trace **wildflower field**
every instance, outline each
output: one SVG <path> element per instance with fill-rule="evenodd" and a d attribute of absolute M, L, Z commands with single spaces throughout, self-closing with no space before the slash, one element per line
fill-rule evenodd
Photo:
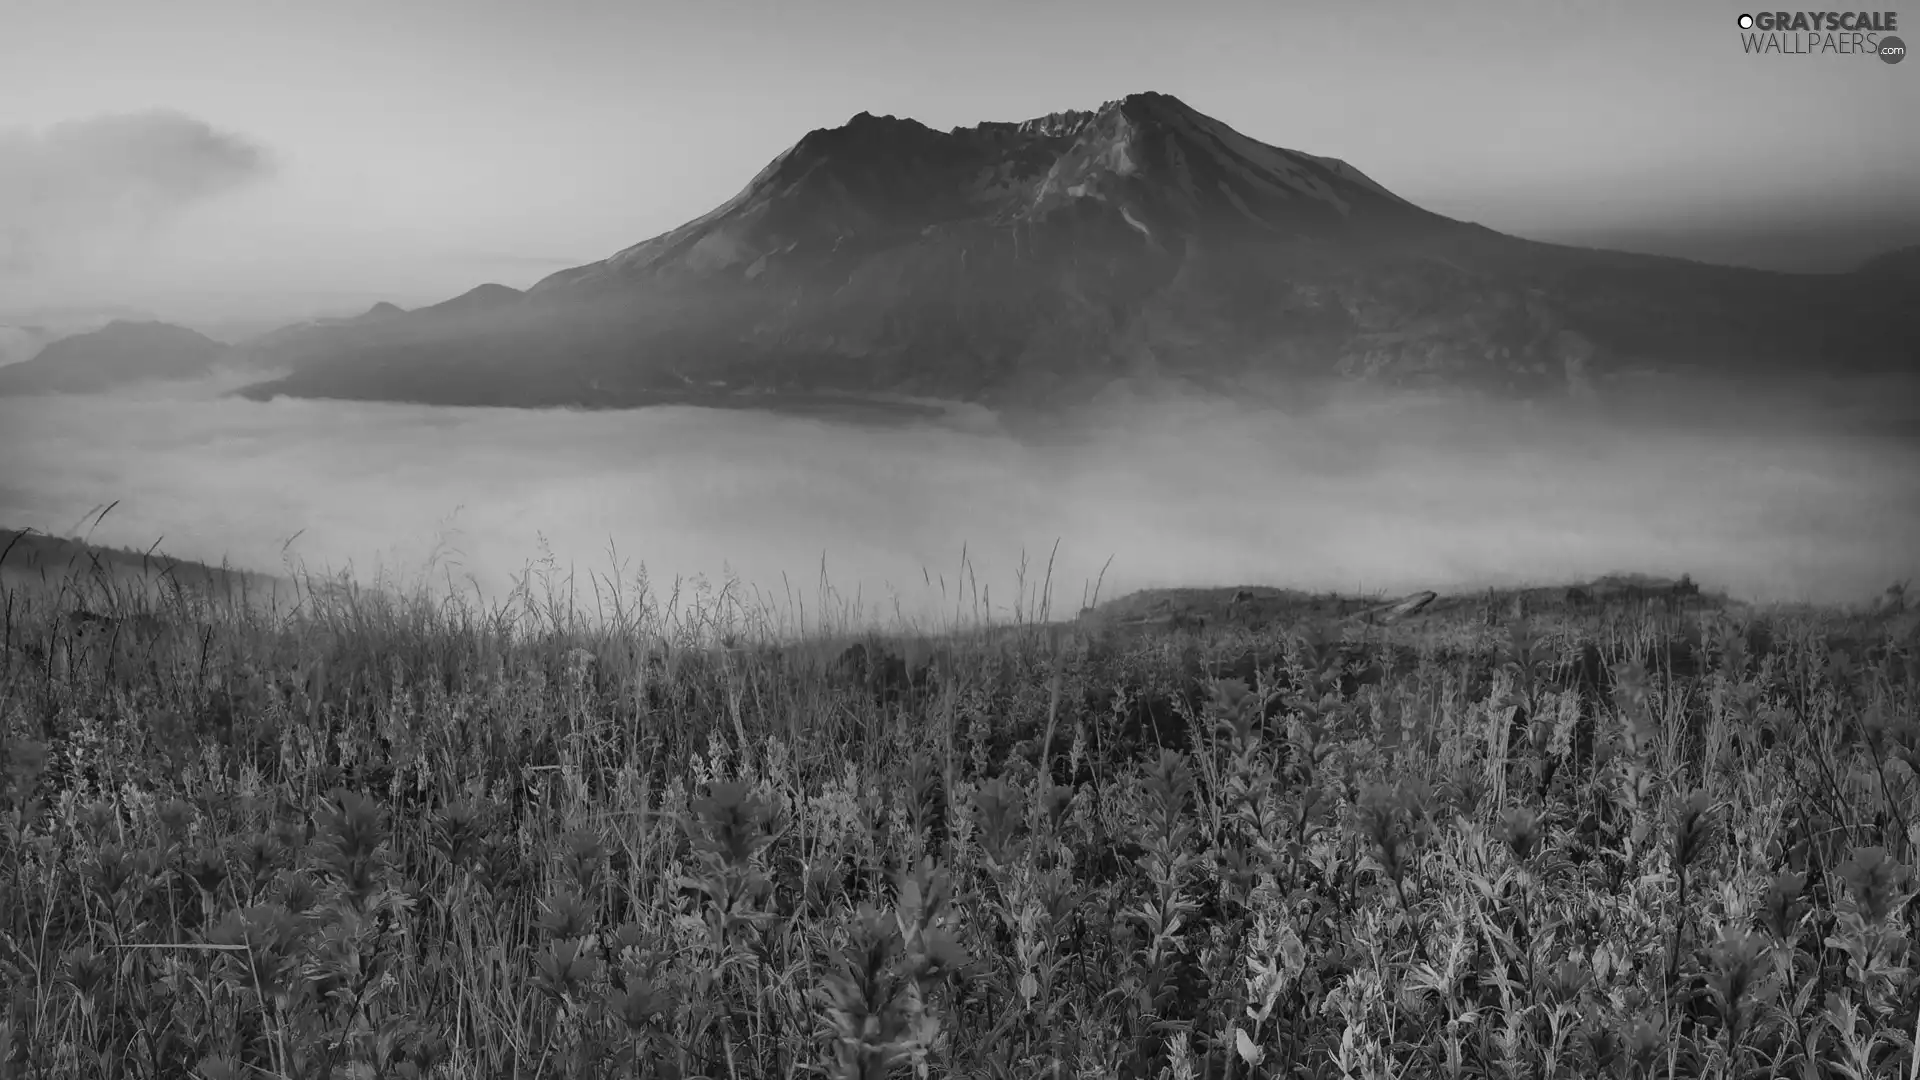
<path fill-rule="evenodd" d="M 494 608 L 355 590 L 313 590 L 278 616 L 176 590 L 138 593 L 81 578 L 58 589 L 7 588 L 0 722 L 0 1077 L 773 1077 L 1166 1078 L 1285 1077 L 1914 1077 L 1918 985 L 1910 966 L 1920 810 L 1920 648 L 1902 598 L 1853 614 L 1617 599 L 1514 614 L 1499 604 L 1459 607 L 1385 626 L 1300 613 L 1143 629 L 1083 622 L 961 627 L 937 635 L 769 641 L 721 598 L 669 610 L 642 597 L 592 621 L 526 599 Z"/>

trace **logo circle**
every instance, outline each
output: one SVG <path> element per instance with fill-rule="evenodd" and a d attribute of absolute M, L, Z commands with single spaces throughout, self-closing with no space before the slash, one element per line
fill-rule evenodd
<path fill-rule="evenodd" d="M 1744 30 L 1753 28 L 1754 23 L 1754 17 L 1750 14 L 1741 14 L 1738 18 L 1738 26 Z"/>
<path fill-rule="evenodd" d="M 1883 62 L 1889 64 L 1896 64 L 1905 58 L 1906 51 L 1902 40 L 1894 36 L 1886 36 L 1879 39 L 1879 55 Z"/>

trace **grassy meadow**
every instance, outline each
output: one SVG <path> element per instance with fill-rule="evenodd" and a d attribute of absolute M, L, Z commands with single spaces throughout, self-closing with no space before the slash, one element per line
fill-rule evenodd
<path fill-rule="evenodd" d="M 637 583 L 604 592 L 592 619 L 554 589 L 528 586 L 496 606 L 309 581 L 279 610 L 169 583 L 146 589 L 84 568 L 63 582 L 7 582 L 0 692 L 0 1077 L 437 1077 L 884 1078 L 1914 1077 L 1920 981 L 1911 969 L 1920 817 L 1920 637 L 1898 589 L 1869 611 L 1761 610 L 1677 589 L 1587 588 L 1440 599 L 1406 616 L 1267 589 L 1129 606 L 1068 621 L 960 619 L 936 632 L 778 634 L 765 612 L 727 592 L 661 598 Z"/>

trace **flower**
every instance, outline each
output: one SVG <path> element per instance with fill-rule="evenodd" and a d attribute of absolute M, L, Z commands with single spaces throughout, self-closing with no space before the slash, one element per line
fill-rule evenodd
<path fill-rule="evenodd" d="M 1541 837 L 1540 823 L 1536 814 L 1530 809 L 1523 807 L 1515 807 L 1502 815 L 1500 825 L 1500 836 L 1518 860 L 1525 861 L 1538 849 Z"/>
<path fill-rule="evenodd" d="M 1870 925 L 1882 922 L 1900 906 L 1910 899 L 1915 877 L 1914 870 L 1896 861 L 1880 846 L 1858 848 L 1837 871 L 1859 911 Z"/>
<path fill-rule="evenodd" d="M 569 889 L 561 892 L 543 904 L 545 909 L 537 921 L 539 928 L 551 937 L 557 939 L 578 938 L 588 933 L 594 922 L 594 908 L 592 903 L 573 890 Z"/>

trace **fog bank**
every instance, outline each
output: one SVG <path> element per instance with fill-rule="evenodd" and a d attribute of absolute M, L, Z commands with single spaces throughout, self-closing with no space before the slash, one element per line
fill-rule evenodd
<path fill-rule="evenodd" d="M 822 564 L 835 589 L 873 609 L 931 616 L 954 610 L 963 545 L 972 571 L 961 608 L 973 610 L 975 581 L 1004 615 L 1024 550 L 1030 592 L 1057 540 L 1053 610 L 1070 614 L 1111 557 L 1102 596 L 1145 586 L 1249 583 L 1386 592 L 1579 579 L 1615 571 L 1681 574 L 1754 600 L 1862 601 L 1920 567 L 1920 436 L 1896 403 L 1918 401 L 1911 384 L 1793 387 L 1731 401 L 1723 389 L 1664 380 L 1608 408 L 1525 406 L 1435 396 L 1349 391 L 1311 401 L 1279 390 L 1228 399 L 1154 393 L 1108 399 L 1063 420 L 1036 423 L 974 411 L 949 423 L 884 426 L 679 407 L 623 412 L 541 412 L 173 395 L 0 399 L 0 524 L 71 534 L 92 507 L 121 500 L 92 534 L 94 542 L 160 548 L 175 556 L 274 570 L 286 551 L 312 569 L 419 575 L 498 597 L 544 548 L 588 590 L 587 572 L 612 573 L 610 548 L 664 591 L 675 575 L 735 576 L 784 600 L 790 590 L 814 613 Z"/>
<path fill-rule="evenodd" d="M 101 115 L 57 124 L 40 131 L 0 127 L 0 279 L 16 302 L 47 287 L 48 279 L 70 274 L 84 277 L 114 270 L 162 227 L 195 207 L 266 177 L 272 169 L 266 150 L 245 137 L 216 129 L 200 119 L 166 109 L 145 112 Z"/>

